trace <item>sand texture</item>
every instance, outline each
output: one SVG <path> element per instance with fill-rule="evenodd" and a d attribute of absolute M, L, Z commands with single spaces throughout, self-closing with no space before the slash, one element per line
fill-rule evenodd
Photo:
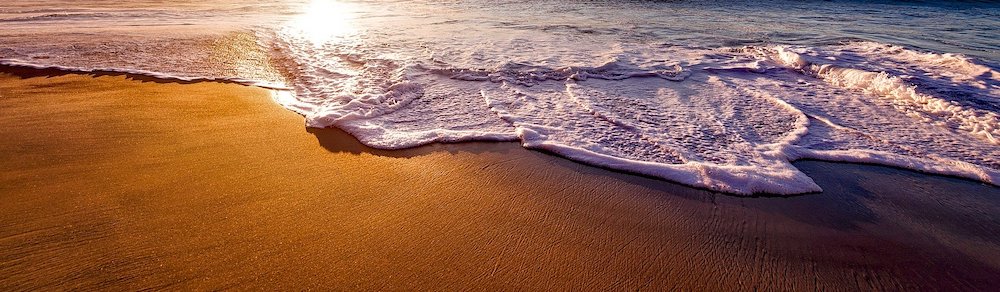
<path fill-rule="evenodd" d="M 333 288 L 344 290 L 470 289 L 553 290 L 874 290 L 986 290 L 1000 288 L 1000 188 L 970 181 L 882 167 L 809 161 L 795 163 L 827 192 L 788 198 L 742 198 L 711 193 L 657 180 L 581 165 L 549 154 L 526 150 L 513 143 L 470 143 L 428 146 L 399 152 L 368 149 L 338 129 L 305 129 L 302 117 L 276 106 L 267 90 L 232 84 L 206 83 L 181 84 L 123 76 L 88 76 L 10 69 L 15 74 L 0 74 L 0 290 L 112 289 Z"/>

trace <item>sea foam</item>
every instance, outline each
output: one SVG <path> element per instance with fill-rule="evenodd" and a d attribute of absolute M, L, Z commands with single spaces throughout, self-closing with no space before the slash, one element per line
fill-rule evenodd
<path fill-rule="evenodd" d="M 736 194 L 796 194 L 821 191 L 820 187 L 790 163 L 798 158 L 888 165 L 926 172 L 969 178 L 993 184 L 1000 182 L 1000 148 L 997 141 L 1000 83 L 996 69 L 960 55 L 925 53 L 873 42 L 857 42 L 827 47 L 775 46 L 709 49 L 679 48 L 661 57 L 666 61 L 637 64 L 620 51 L 610 52 L 602 65 L 550 67 L 505 62 L 493 68 L 468 68 L 347 55 L 332 60 L 309 47 L 281 42 L 279 51 L 293 54 L 288 67 L 289 85 L 232 77 L 195 77 L 132 69 L 75 67 L 37 64 L 15 59 L 0 60 L 2 66 L 96 74 L 145 76 L 166 81 L 236 83 L 263 87 L 285 92 L 277 102 L 305 116 L 310 127 L 339 127 L 369 146 L 384 149 L 402 149 L 438 142 L 485 141 L 518 141 L 526 148 L 548 151 L 582 163 L 655 177 L 695 187 Z"/>
<path fill-rule="evenodd" d="M 800 158 L 883 164 L 934 173 L 964 177 L 997 184 L 1000 166 L 996 106 L 998 75 L 994 69 L 958 55 L 924 53 L 872 42 L 857 42 L 825 47 L 775 46 L 704 49 L 680 47 L 658 52 L 657 61 L 645 60 L 621 48 L 601 55 L 601 64 L 553 67 L 508 62 L 489 67 L 462 67 L 451 64 L 349 55 L 317 55 L 315 47 L 296 44 L 293 39 L 280 47 L 299 61 L 290 69 L 297 98 L 283 103 L 306 116 L 311 127 L 341 127 L 371 147 L 391 149 L 414 147 L 429 143 L 477 140 L 518 140 L 524 147 L 549 151 L 579 162 L 661 178 L 692 186 L 736 194 L 794 194 L 822 191 L 812 180 L 789 163 Z M 943 94 L 962 93 L 962 101 L 937 96 Z"/>

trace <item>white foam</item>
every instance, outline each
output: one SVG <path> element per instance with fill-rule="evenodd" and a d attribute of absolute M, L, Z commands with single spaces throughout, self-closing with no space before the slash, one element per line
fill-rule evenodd
<path fill-rule="evenodd" d="M 812 76 L 820 78 L 835 86 L 847 89 L 861 91 L 874 96 L 890 99 L 894 106 L 926 122 L 966 131 L 993 144 L 1000 144 L 1000 117 L 994 112 L 966 107 L 957 102 L 945 100 L 928 94 L 919 93 L 916 86 L 907 82 L 899 76 L 895 76 L 885 71 L 875 72 L 855 68 L 843 67 L 837 64 L 823 63 L 808 60 L 801 53 L 807 50 L 800 48 L 798 53 L 789 47 L 779 46 L 775 48 L 777 60 L 783 65 L 800 70 Z M 966 70 L 952 71 L 950 75 L 960 75 L 965 78 L 951 78 L 951 82 L 969 81 L 985 71 L 991 73 L 990 78 L 1000 77 L 996 72 L 982 66 L 970 63 L 966 59 L 948 55 L 917 54 L 906 50 L 897 50 L 911 56 L 915 55 L 922 59 L 937 63 L 958 63 L 954 68 Z M 982 89 L 985 85 L 978 83 L 971 83 Z"/>
<path fill-rule="evenodd" d="M 632 64 L 619 57 L 607 57 L 607 63 L 593 66 L 548 67 L 507 63 L 491 68 L 442 68 L 419 62 L 345 54 L 329 60 L 330 56 L 286 43 L 283 49 L 293 53 L 291 88 L 239 78 L 190 77 L 140 70 L 113 68 L 88 68 L 34 64 L 20 60 L 0 60 L 2 65 L 83 73 L 144 75 L 163 80 L 231 82 L 280 90 L 277 102 L 306 116 L 310 126 L 342 128 L 370 147 L 399 150 L 437 142 L 486 141 L 519 141 L 527 148 L 549 151 L 580 162 L 669 180 L 692 186 L 736 194 L 794 194 L 822 191 L 812 180 L 789 163 L 797 158 L 880 164 L 995 183 L 1000 182 L 1000 150 L 995 139 L 997 116 L 988 103 L 982 107 L 936 97 L 933 90 L 922 90 L 921 85 L 949 82 L 949 89 L 986 101 L 995 97 L 997 74 L 989 67 L 960 56 L 929 54 L 897 49 L 892 63 L 876 64 L 868 56 L 846 55 L 855 48 L 877 46 L 862 42 L 845 48 L 769 47 L 706 50 L 683 48 L 668 53 L 665 63 Z M 889 66 L 902 60 L 931 73 L 913 83 L 884 71 L 875 72 L 859 66 Z"/>
<path fill-rule="evenodd" d="M 341 127 L 371 147 L 397 149 L 439 142 L 478 140 L 519 140 L 524 147 L 549 151 L 580 162 L 660 178 L 692 186 L 736 194 L 797 194 L 822 190 L 789 162 L 800 158 L 882 164 L 997 183 L 997 115 L 991 109 L 936 97 L 932 91 L 920 87 L 949 81 L 949 87 L 987 99 L 995 94 L 996 72 L 963 56 L 926 54 L 895 48 L 892 62 L 858 53 L 878 44 L 859 43 L 823 48 L 775 46 L 711 50 L 679 47 L 663 50 L 617 47 L 598 55 L 597 63 L 555 67 L 510 61 L 477 68 L 475 62 L 456 64 L 374 54 L 358 56 L 356 47 L 338 46 L 321 48 L 297 45 L 292 38 L 281 47 L 296 58 L 292 83 L 300 97 L 286 105 L 306 114 L 310 125 Z M 901 61 L 930 73 L 913 83 L 889 72 L 857 67 L 863 64 L 895 68 Z"/>
<path fill-rule="evenodd" d="M 897 167 L 929 173 L 947 175 L 971 179 L 998 185 L 1000 181 L 1000 172 L 995 169 L 957 160 L 939 157 L 928 157 L 924 158 L 863 149 L 839 150 L 814 150 L 797 146 L 792 152 L 796 155 L 791 157 L 801 159 L 812 159 L 829 161 L 859 163 L 878 164 Z"/>

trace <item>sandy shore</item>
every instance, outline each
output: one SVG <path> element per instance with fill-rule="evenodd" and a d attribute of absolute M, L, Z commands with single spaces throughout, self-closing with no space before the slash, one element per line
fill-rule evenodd
<path fill-rule="evenodd" d="M 906 290 L 937 288 L 966 290 L 1000 288 L 1000 188 L 974 182 L 883 167 L 806 161 L 795 163 L 827 191 L 821 194 L 784 198 L 742 198 L 710 193 L 665 182 L 586 166 L 507 143 L 472 143 L 430 146 L 402 151 L 376 151 L 337 130 L 306 130 L 302 118 L 275 105 L 266 90 L 231 84 L 206 83 L 182 84 L 108 76 L 63 75 L 21 70 L 0 78 L 0 290 L 109 289 L 171 288 L 176 289 L 264 288 L 417 289 L 627 289 Z"/>

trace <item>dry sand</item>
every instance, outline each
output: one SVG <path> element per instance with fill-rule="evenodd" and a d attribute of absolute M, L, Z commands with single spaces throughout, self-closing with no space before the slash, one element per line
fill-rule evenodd
<path fill-rule="evenodd" d="M 230 84 L 154 82 L 127 76 L 86 76 L 7 68 L 0 79 L 0 290 L 107 289 L 169 288 L 174 289 L 266 288 L 413 289 L 590 289 L 801 290 L 994 289 L 1000 286 L 1000 188 L 960 179 L 926 175 L 884 167 L 806 161 L 795 163 L 826 189 L 826 193 L 786 198 L 739 198 L 692 189 L 667 182 L 593 168 L 507 143 L 469 143 L 431 146 L 401 151 L 372 151 L 338 130 L 306 130 L 302 118 L 275 105 L 266 90 Z"/>

